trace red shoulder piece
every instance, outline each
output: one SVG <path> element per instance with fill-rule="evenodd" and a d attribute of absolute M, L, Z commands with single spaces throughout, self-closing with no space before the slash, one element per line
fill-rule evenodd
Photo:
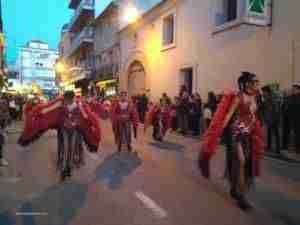
<path fill-rule="evenodd" d="M 91 152 L 95 152 L 98 150 L 99 144 L 101 140 L 101 132 L 100 121 L 97 116 L 92 110 L 89 105 L 80 100 L 77 103 L 79 107 L 82 116 L 81 119 L 80 123 L 80 127 L 84 134 L 85 143 L 86 143 L 88 147 Z"/>

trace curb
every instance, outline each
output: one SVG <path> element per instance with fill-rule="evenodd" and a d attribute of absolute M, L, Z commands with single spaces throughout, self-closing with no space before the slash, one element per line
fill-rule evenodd
<path fill-rule="evenodd" d="M 274 154 L 270 153 L 265 153 L 264 158 L 269 159 L 276 160 L 282 162 L 293 164 L 299 164 L 300 166 L 300 160 L 295 159 L 287 157 L 288 156 Z"/>

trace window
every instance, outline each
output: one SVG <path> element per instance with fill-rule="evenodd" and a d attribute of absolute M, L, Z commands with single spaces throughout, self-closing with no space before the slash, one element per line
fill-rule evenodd
<path fill-rule="evenodd" d="M 172 15 L 169 15 L 164 18 L 163 19 L 163 28 L 162 26 L 163 32 L 163 46 L 166 47 L 170 46 L 175 44 L 175 14 L 170 14 Z"/>
<path fill-rule="evenodd" d="M 238 16 L 238 10 L 239 0 L 218 0 L 218 2 L 215 6 L 216 13 L 215 14 L 215 24 L 218 28 L 218 26 L 222 26 L 227 23 L 237 20 Z"/>
<path fill-rule="evenodd" d="M 235 21 L 233 20 L 237 19 L 237 13 L 238 7 L 237 9 L 238 4 L 237 0 L 225 0 L 224 4 L 225 18 L 225 22 Z"/>

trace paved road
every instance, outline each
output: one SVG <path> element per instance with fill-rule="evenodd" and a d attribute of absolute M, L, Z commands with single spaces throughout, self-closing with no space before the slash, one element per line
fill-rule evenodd
<path fill-rule="evenodd" d="M 75 173 L 72 180 L 60 184 L 55 168 L 56 139 L 55 132 L 49 132 L 28 148 L 22 149 L 15 144 L 18 133 L 10 133 L 7 155 L 11 166 L 1 169 L 0 188 L 0 225 L 209 225 L 213 224 L 228 225 L 264 225 L 268 224 L 281 225 L 300 225 L 299 211 L 300 199 L 300 177 L 298 165 L 293 165 L 274 160 L 265 160 L 263 164 L 264 168 L 264 174 L 256 183 L 255 192 L 251 192 L 251 200 L 256 208 L 253 212 L 246 214 L 237 209 L 226 192 L 227 186 L 223 178 L 224 166 L 224 151 L 221 147 L 212 163 L 213 180 L 209 182 L 200 176 L 196 166 L 197 147 L 200 140 L 189 138 L 183 138 L 172 134 L 168 135 L 165 143 L 155 143 L 150 139 L 151 133 L 144 135 L 140 131 L 139 138 L 133 145 L 138 154 L 124 152 L 119 155 L 115 153 L 115 148 L 109 123 L 102 123 L 103 131 L 105 136 L 102 145 L 102 151 L 97 155 L 86 153 L 86 165 Z"/>

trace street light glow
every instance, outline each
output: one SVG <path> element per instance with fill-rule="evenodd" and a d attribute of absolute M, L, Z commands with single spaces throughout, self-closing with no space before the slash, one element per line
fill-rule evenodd
<path fill-rule="evenodd" d="M 132 23 L 135 22 L 138 17 L 139 14 L 137 8 L 133 6 L 128 6 L 125 8 L 124 15 L 124 21 L 128 23 Z"/>
<path fill-rule="evenodd" d="M 60 73 L 62 73 L 66 71 L 66 66 L 62 63 L 57 63 L 55 67 L 57 72 Z"/>

